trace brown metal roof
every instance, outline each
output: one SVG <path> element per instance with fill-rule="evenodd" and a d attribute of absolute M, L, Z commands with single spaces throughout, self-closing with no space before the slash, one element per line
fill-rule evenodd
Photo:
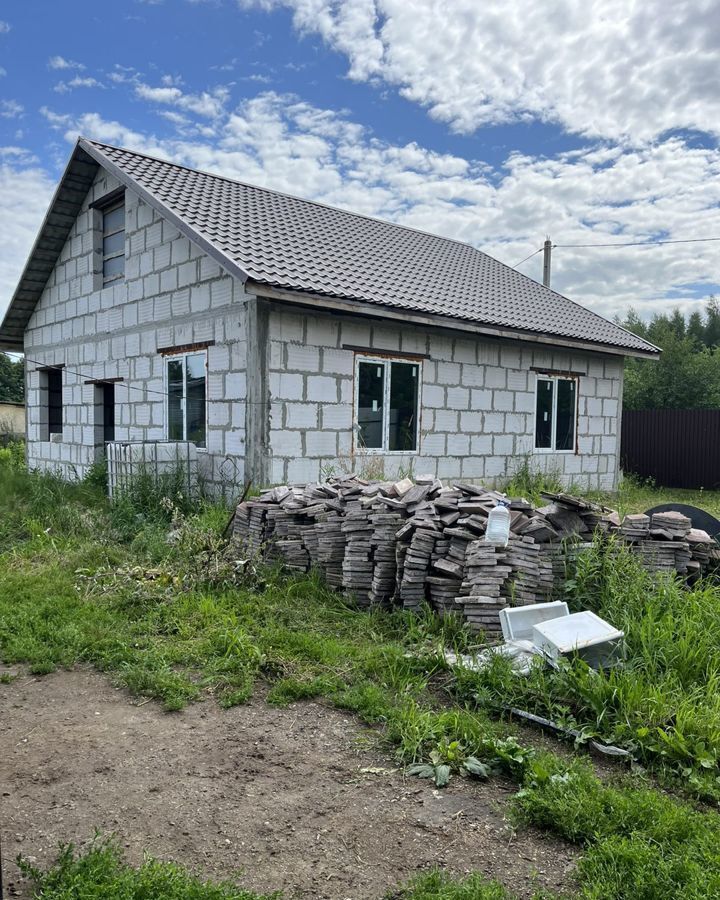
<path fill-rule="evenodd" d="M 124 184 L 132 187 L 235 275 L 273 288 L 351 300 L 391 310 L 427 315 L 518 332 L 568 339 L 631 355 L 658 354 L 657 348 L 619 326 L 464 243 L 192 169 L 121 148 L 81 139 L 58 191 L 72 174 L 75 201 L 80 194 L 73 161 L 77 155 L 87 169 L 87 157 L 112 171 Z M 31 277 L 35 290 L 16 295 L 0 331 L 1 346 L 21 335 L 20 329 L 52 268 L 52 253 L 36 261 L 34 250 L 20 284 Z M 53 224 L 57 238 L 52 246 L 59 253 L 60 230 L 49 220 L 58 201 L 58 194 L 43 228 Z M 72 224 L 72 208 L 62 210 Z M 15 311 L 16 299 L 26 304 Z"/>

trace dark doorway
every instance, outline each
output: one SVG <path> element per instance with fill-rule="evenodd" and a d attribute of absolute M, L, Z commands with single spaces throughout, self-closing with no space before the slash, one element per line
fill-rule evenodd
<path fill-rule="evenodd" d="M 115 383 L 106 383 L 100 386 L 102 391 L 103 435 L 103 443 L 106 444 L 115 440 Z"/>

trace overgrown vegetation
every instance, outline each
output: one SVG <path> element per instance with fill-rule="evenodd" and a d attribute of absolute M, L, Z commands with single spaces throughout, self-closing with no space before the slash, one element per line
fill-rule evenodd
<path fill-rule="evenodd" d="M 567 583 L 567 598 L 573 609 L 590 609 L 625 632 L 627 648 L 626 664 L 611 670 L 596 672 L 580 661 L 555 671 L 539 664 L 526 678 L 515 674 L 506 660 L 497 658 L 490 668 L 480 673 L 459 672 L 460 690 L 465 698 L 474 698 L 481 707 L 498 710 L 513 706 L 535 712 L 581 731 L 586 738 L 598 737 L 631 750 L 644 765 L 680 776 L 691 790 L 704 797 L 720 799 L 720 642 L 720 587 L 706 582 L 688 590 L 679 579 L 647 573 L 636 557 L 620 543 L 596 540 L 592 550 L 579 555 L 574 573 Z"/>
<path fill-rule="evenodd" d="M 632 748 L 647 765 L 681 774 L 695 793 L 715 798 L 720 742 L 717 639 L 720 599 L 717 588 L 707 585 L 686 593 L 672 580 L 652 579 L 618 549 L 586 554 L 570 584 L 570 602 L 596 611 L 626 631 L 630 656 L 623 670 L 593 675 L 579 665 L 557 673 L 541 670 L 522 680 L 499 664 L 483 675 L 461 673 L 455 686 L 441 658 L 441 648 L 469 651 L 474 640 L 453 621 L 394 612 L 358 612 L 312 577 L 288 577 L 230 553 L 220 535 L 228 519 L 225 507 L 203 504 L 180 508 L 173 498 L 142 496 L 120 514 L 94 483 L 68 484 L 9 465 L 0 465 L 0 656 L 6 662 L 25 662 L 37 674 L 81 662 L 92 663 L 139 695 L 156 698 L 172 711 L 209 691 L 225 706 L 245 701 L 259 679 L 269 684 L 268 701 L 279 705 L 314 696 L 359 715 L 403 765 L 431 766 L 431 778 L 503 776 L 517 782 L 516 821 L 544 828 L 584 848 L 575 896 L 589 898 L 720 897 L 717 815 L 663 795 L 638 775 L 622 777 L 615 786 L 601 783 L 586 763 L 565 761 L 521 744 L 496 717 L 501 702 L 531 707 Z M 150 863 L 133 873 L 111 847 L 101 846 L 87 855 L 67 854 L 53 875 L 37 876 L 43 900 L 71 897 L 248 897 L 197 884 L 176 869 L 166 894 L 151 879 L 144 894 L 135 886 L 170 870 Z M 395 895 L 410 900 L 509 899 L 503 888 L 474 879 L 457 882 L 435 872 Z M 65 884 L 89 884 L 107 872 L 126 892 L 113 894 L 105 887 L 71 894 Z"/>

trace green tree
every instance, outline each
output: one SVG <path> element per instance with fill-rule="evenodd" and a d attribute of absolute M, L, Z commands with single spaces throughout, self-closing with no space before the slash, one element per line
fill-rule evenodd
<path fill-rule="evenodd" d="M 0 402 L 24 402 L 24 364 L 23 360 L 14 360 L 5 353 L 0 352 Z"/>
<path fill-rule="evenodd" d="M 687 323 L 678 309 L 670 315 L 657 314 L 647 323 L 641 321 L 632 309 L 622 324 L 630 330 L 641 335 L 662 349 L 660 360 L 627 359 L 625 371 L 624 407 L 630 409 L 675 408 L 720 408 L 720 303 L 712 296 L 707 305 L 704 320 L 699 312 L 693 312 Z"/>

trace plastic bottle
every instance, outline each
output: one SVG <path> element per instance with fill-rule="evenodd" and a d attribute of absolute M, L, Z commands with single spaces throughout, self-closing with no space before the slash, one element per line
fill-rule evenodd
<path fill-rule="evenodd" d="M 509 503 L 504 501 L 499 501 L 496 507 L 489 511 L 488 520 L 485 536 L 485 541 L 494 545 L 503 547 L 507 546 L 509 539 L 510 523 L 511 519 L 509 509 Z"/>

